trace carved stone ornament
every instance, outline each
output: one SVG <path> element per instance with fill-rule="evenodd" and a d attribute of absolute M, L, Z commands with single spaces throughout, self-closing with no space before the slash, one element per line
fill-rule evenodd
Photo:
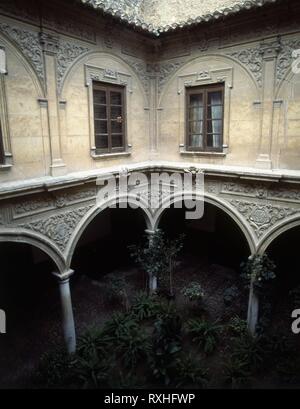
<path fill-rule="evenodd" d="M 40 40 L 39 33 L 21 29 L 16 27 L 11 26 L 5 23 L 0 23 L 0 31 L 6 35 L 13 40 L 27 58 L 32 65 L 40 79 L 43 80 L 45 76 L 44 71 L 43 54 L 41 45 Z"/>
<path fill-rule="evenodd" d="M 19 225 L 19 227 L 30 230 L 34 231 L 48 237 L 52 241 L 60 248 L 60 250 L 64 251 L 76 227 L 80 221 L 84 216 L 93 206 L 92 204 L 72 210 L 65 213 L 53 215 L 39 220 L 30 222 L 26 224 Z"/>
<path fill-rule="evenodd" d="M 287 217 L 295 214 L 299 212 L 299 210 L 286 207 L 275 206 L 269 205 L 260 205 L 255 203 L 247 202 L 236 200 L 232 200 L 230 203 L 243 215 L 253 228 L 257 237 L 261 237 L 264 233 L 274 225 Z"/>

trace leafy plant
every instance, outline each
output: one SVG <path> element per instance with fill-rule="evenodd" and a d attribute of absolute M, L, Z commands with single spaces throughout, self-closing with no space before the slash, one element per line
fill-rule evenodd
<path fill-rule="evenodd" d="M 248 284 L 253 283 L 253 287 L 256 292 L 259 293 L 266 287 L 266 285 L 276 278 L 275 271 L 276 267 L 272 260 L 270 260 L 266 253 L 262 255 L 255 255 L 249 257 L 246 263 L 242 263 L 241 266 L 242 272 L 241 276 Z"/>
<path fill-rule="evenodd" d="M 74 364 L 73 372 L 76 377 L 81 383 L 80 387 L 84 389 L 89 388 L 103 388 L 107 387 L 108 373 L 108 366 L 106 362 L 102 360 L 97 353 L 90 353 L 88 359 L 77 357 Z"/>
<path fill-rule="evenodd" d="M 77 353 L 82 357 L 87 357 L 91 355 L 99 354 L 104 355 L 109 347 L 110 343 L 110 337 L 103 334 L 102 329 L 96 328 L 91 328 L 78 338 Z"/>
<path fill-rule="evenodd" d="M 189 299 L 189 301 L 194 302 L 200 303 L 202 301 L 205 294 L 203 289 L 200 283 L 196 282 L 193 282 L 191 283 L 182 289 L 182 293 L 185 297 Z"/>
<path fill-rule="evenodd" d="M 247 368 L 252 372 L 257 370 L 261 368 L 265 358 L 265 354 L 259 339 L 254 337 L 249 334 L 245 334 L 238 338 L 234 339 L 233 344 L 233 351 L 231 355 L 232 359 L 240 362 L 244 363 Z"/>
<path fill-rule="evenodd" d="M 159 311 L 160 310 L 160 306 L 158 301 L 154 296 L 150 296 L 144 293 L 140 293 L 135 299 L 131 308 L 131 311 L 134 316 L 140 321 L 154 317 Z"/>
<path fill-rule="evenodd" d="M 156 230 L 149 241 L 143 246 L 138 246 L 134 245 L 129 247 L 131 257 L 132 257 L 139 266 L 147 273 L 150 278 L 154 277 L 159 278 L 162 282 L 167 276 L 169 279 L 169 289 L 170 295 L 173 295 L 173 271 L 176 258 L 183 246 L 183 236 L 180 236 L 178 239 L 172 240 L 167 239 L 165 233 L 161 230 Z"/>
<path fill-rule="evenodd" d="M 192 337 L 193 342 L 197 343 L 200 348 L 207 354 L 211 354 L 216 348 L 218 341 L 219 336 L 222 326 L 217 324 L 217 322 L 211 323 L 211 322 L 199 319 L 193 319 L 188 321 L 187 326 L 187 331 Z"/>
<path fill-rule="evenodd" d="M 62 387 L 71 384 L 72 382 L 71 368 L 72 368 L 74 361 L 74 357 L 68 355 L 64 348 L 59 348 L 49 353 L 45 353 L 41 358 L 36 372 L 32 380 L 37 384 L 42 385 L 49 387 Z"/>
<path fill-rule="evenodd" d="M 206 369 L 204 369 L 200 361 L 196 360 L 193 355 L 188 355 L 183 357 L 176 360 L 176 377 L 177 375 L 176 387 L 203 387 L 207 384 L 208 380 L 208 373 Z"/>
<path fill-rule="evenodd" d="M 102 330 L 102 335 L 109 337 L 111 341 L 118 339 L 123 336 L 130 334 L 134 330 L 138 330 L 138 324 L 134 317 L 129 314 L 116 313 L 112 315 L 110 320 L 106 322 Z"/>
<path fill-rule="evenodd" d="M 239 336 L 239 337 L 247 333 L 247 321 L 240 318 L 241 317 L 235 316 L 230 319 L 229 325 L 229 329 L 231 333 L 235 336 Z"/>
<path fill-rule="evenodd" d="M 106 277 L 106 289 L 105 287 L 106 296 L 109 300 L 111 302 L 117 302 L 121 304 L 125 309 L 127 311 L 129 310 L 130 306 L 130 305 L 126 288 L 126 283 L 125 278 L 115 274 L 111 274 Z"/>
<path fill-rule="evenodd" d="M 126 368 L 134 368 L 142 358 L 147 359 L 151 349 L 151 342 L 149 338 L 150 337 L 143 333 L 141 329 L 132 327 L 129 332 L 124 332 L 116 341 L 116 352 L 121 355 L 121 359 L 124 364 Z"/>
<path fill-rule="evenodd" d="M 232 388 L 239 388 L 243 386 L 248 383 L 251 379 L 251 374 L 248 367 L 246 363 L 238 359 L 234 358 L 230 358 L 225 365 L 224 369 L 225 381 L 230 383 Z"/>
<path fill-rule="evenodd" d="M 173 376 L 174 370 L 175 360 L 174 358 L 178 352 L 182 350 L 181 341 L 181 331 L 182 325 L 180 317 L 178 315 L 171 313 L 163 315 L 154 323 L 153 346 L 152 353 L 149 360 L 150 367 L 152 371 L 152 374 L 156 380 L 161 381 L 166 385 L 169 385 Z"/>

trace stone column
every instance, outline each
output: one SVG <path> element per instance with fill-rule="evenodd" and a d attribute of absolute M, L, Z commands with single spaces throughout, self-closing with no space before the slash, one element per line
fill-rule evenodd
<path fill-rule="evenodd" d="M 64 338 L 67 350 L 70 354 L 76 352 L 76 339 L 75 326 L 73 312 L 71 297 L 70 287 L 69 283 L 71 275 L 74 273 L 71 269 L 63 274 L 53 273 L 57 278 L 59 285 L 59 289 L 61 302 L 62 314 L 62 323 Z"/>
<path fill-rule="evenodd" d="M 149 279 L 149 294 L 152 294 L 156 292 L 158 287 L 157 282 L 157 277 L 149 274 L 148 281 Z M 149 242 L 149 247 L 151 244 L 152 238 L 155 233 L 155 231 L 146 229 L 145 232 L 147 234 Z"/>
<path fill-rule="evenodd" d="M 256 163 L 257 167 L 261 168 L 270 169 L 272 168 L 271 154 L 273 133 L 273 105 L 276 81 L 276 71 L 277 57 L 281 47 L 279 41 L 277 40 L 270 42 L 263 42 L 261 45 L 261 53 L 263 61 L 263 85 L 262 106 L 260 138 L 260 143 L 258 155 Z"/>
<path fill-rule="evenodd" d="M 57 88 L 57 63 L 56 59 L 59 48 L 59 37 L 48 33 L 40 32 L 40 42 L 42 46 L 44 58 L 46 79 L 46 90 L 48 106 L 49 135 L 50 143 L 51 160 L 50 173 L 53 176 L 58 176 L 66 173 L 66 167 L 62 158 L 59 113 L 59 108 Z"/>
<path fill-rule="evenodd" d="M 248 304 L 248 308 L 247 321 L 248 329 L 251 335 L 255 336 L 256 332 L 256 327 L 258 322 L 259 314 L 259 301 L 258 297 L 255 293 L 253 279 L 250 284 L 249 300 Z"/>

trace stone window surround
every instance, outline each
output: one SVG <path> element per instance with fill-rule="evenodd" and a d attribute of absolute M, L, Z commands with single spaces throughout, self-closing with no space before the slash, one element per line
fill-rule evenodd
<path fill-rule="evenodd" d="M 227 155 L 229 148 L 230 115 L 231 95 L 231 91 L 233 87 L 233 67 L 228 67 L 224 68 L 221 68 L 190 73 L 177 76 L 177 91 L 179 98 L 179 106 L 184 107 L 184 110 L 180 110 L 180 138 L 179 151 L 181 156 L 211 156 L 217 158 L 222 158 Z M 185 101 L 186 95 L 185 91 L 187 87 L 193 87 L 217 84 L 220 83 L 224 83 L 224 120 L 223 124 L 224 128 L 223 133 L 223 152 L 194 151 L 186 150 L 186 143 L 185 139 L 186 129 L 186 106 Z"/>
<path fill-rule="evenodd" d="M 129 74 L 108 68 L 85 64 L 85 80 L 88 91 L 89 119 L 90 150 L 92 159 L 97 160 L 130 156 L 132 149 L 132 145 L 129 140 L 130 136 L 128 120 L 128 112 L 131 112 L 131 95 L 133 94 L 132 83 L 132 76 Z M 126 133 L 125 151 L 109 153 L 97 153 L 95 142 L 94 119 L 93 89 L 93 88 L 93 81 L 101 82 L 113 85 L 125 86 L 126 104 L 124 108 L 126 119 L 126 124 L 125 135 Z"/>
<path fill-rule="evenodd" d="M 2 140 L 4 152 L 5 162 L 4 164 L 0 164 L 0 170 L 9 170 L 12 166 L 12 158 L 11 147 L 10 136 L 8 116 L 7 105 L 6 95 L 5 82 L 5 75 L 7 75 L 7 71 L 6 73 L 0 73 L 0 120 L 2 131 Z M 5 50 L 4 46 L 0 45 L 1 50 Z"/>

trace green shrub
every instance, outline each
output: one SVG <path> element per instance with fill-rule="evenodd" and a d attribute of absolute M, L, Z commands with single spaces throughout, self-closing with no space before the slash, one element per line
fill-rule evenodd
<path fill-rule="evenodd" d="M 208 374 L 207 370 L 203 367 L 202 363 L 196 359 L 193 355 L 188 355 L 183 357 L 176 360 L 176 387 L 194 387 L 201 388 L 207 385 L 208 379 Z"/>
<path fill-rule="evenodd" d="M 190 319 L 187 324 L 187 331 L 192 337 L 192 341 L 198 344 L 199 347 L 207 354 L 211 354 L 216 348 L 218 342 L 219 336 L 222 326 L 217 324 L 217 322 L 212 323 L 208 321 L 206 321 L 199 319 Z"/>
<path fill-rule="evenodd" d="M 234 336 L 241 336 L 247 333 L 248 329 L 247 325 L 247 321 L 240 318 L 241 317 L 236 316 L 231 318 L 228 326 L 229 330 L 233 335 Z"/>
<path fill-rule="evenodd" d="M 135 298 L 132 306 L 131 309 L 132 314 L 140 321 L 151 318 L 157 315 L 160 310 L 160 306 L 158 302 L 156 297 L 152 296 L 148 296 L 147 294 L 143 293 L 141 293 Z"/>
<path fill-rule="evenodd" d="M 251 379 L 251 373 L 250 373 L 248 365 L 244 362 L 236 358 L 230 358 L 225 365 L 224 369 L 225 381 L 230 384 L 232 388 L 239 388 L 245 386 Z"/>
<path fill-rule="evenodd" d="M 182 289 L 182 293 L 189 301 L 194 302 L 200 303 L 202 301 L 205 294 L 203 289 L 200 283 L 196 282 L 193 282 L 191 283 Z"/>
<path fill-rule="evenodd" d="M 82 358 L 77 356 L 74 362 L 72 369 L 73 376 L 76 380 L 76 383 L 79 383 L 79 387 L 84 389 L 91 388 L 97 389 L 106 388 L 108 379 L 108 373 L 109 367 L 106 361 L 101 358 L 97 353 L 89 353 L 87 358 Z"/>
<path fill-rule="evenodd" d="M 33 382 L 39 385 L 50 388 L 58 388 L 68 386 L 72 383 L 73 379 L 72 368 L 74 364 L 74 357 L 68 355 L 64 348 L 59 348 L 51 352 L 45 354 L 41 358 L 37 370 L 33 377 Z"/>

